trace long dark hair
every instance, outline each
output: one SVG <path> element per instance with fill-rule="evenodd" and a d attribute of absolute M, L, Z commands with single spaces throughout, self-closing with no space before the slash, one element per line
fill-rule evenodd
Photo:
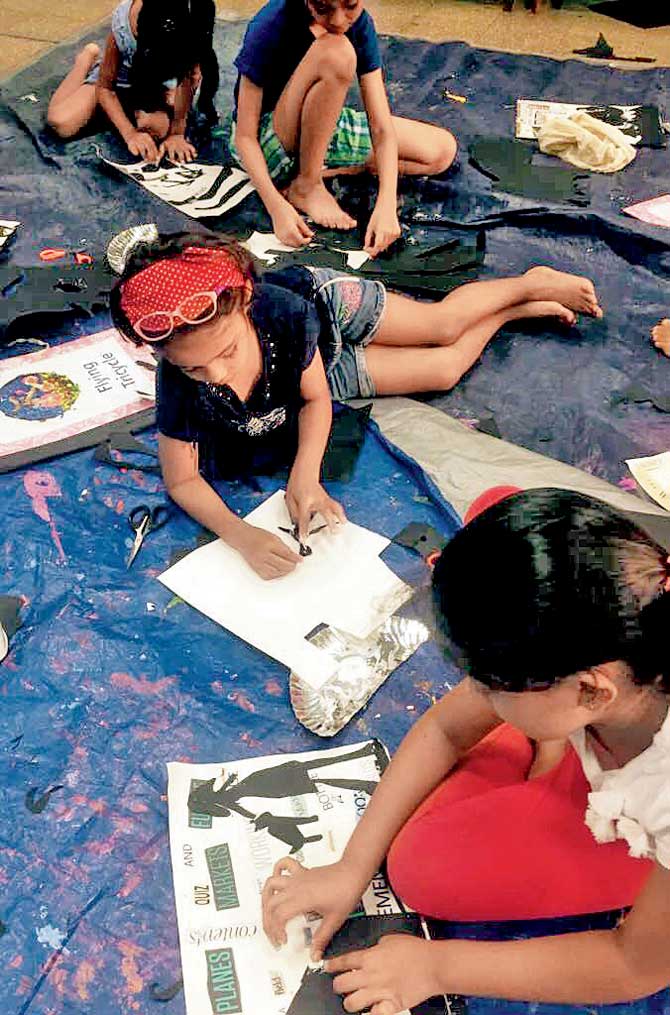
<path fill-rule="evenodd" d="M 127 261 L 123 273 L 112 289 L 110 296 L 110 306 L 113 324 L 123 337 L 138 345 L 144 344 L 136 333 L 121 306 L 121 299 L 124 283 L 135 275 L 155 262 L 179 256 L 186 249 L 191 246 L 225 250 L 236 263 L 245 278 L 253 285 L 255 277 L 253 256 L 234 239 L 223 236 L 204 235 L 186 232 L 166 234 L 153 242 L 141 242 L 134 248 Z M 245 290 L 235 289 L 221 292 L 218 298 L 218 315 L 223 316 L 233 312 L 244 304 L 248 298 Z M 151 343 L 156 347 L 164 343 Z"/>
<path fill-rule="evenodd" d="M 670 593 L 663 590 L 667 577 L 667 552 L 628 518 L 602 502 L 574 492 L 555 489 L 537 489 L 518 493 L 490 507 L 455 535 L 443 552 L 435 568 L 433 587 L 438 627 L 469 674 L 489 687 L 515 692 L 548 686 L 565 677 L 606 662 L 621 660 L 630 665 L 636 684 L 653 684 L 670 694 Z"/>
<path fill-rule="evenodd" d="M 137 48 L 132 61 L 130 78 L 133 108 L 151 112 L 166 109 L 164 81 L 175 79 L 180 84 L 211 51 L 214 20 L 214 0 L 144 0 L 138 16 L 137 33 Z"/>

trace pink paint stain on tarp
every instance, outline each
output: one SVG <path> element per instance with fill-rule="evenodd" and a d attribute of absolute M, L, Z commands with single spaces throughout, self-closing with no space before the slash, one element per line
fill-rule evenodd
<path fill-rule="evenodd" d="M 24 476 L 23 481 L 24 489 L 31 501 L 32 508 L 36 515 L 49 525 L 51 536 L 60 556 L 61 561 L 66 561 L 66 556 L 64 552 L 60 537 L 50 512 L 48 498 L 62 497 L 62 491 L 57 481 L 51 473 L 38 470 L 29 470 Z"/>

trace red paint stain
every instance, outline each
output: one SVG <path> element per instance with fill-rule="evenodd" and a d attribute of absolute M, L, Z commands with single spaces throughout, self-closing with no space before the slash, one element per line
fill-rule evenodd
<path fill-rule="evenodd" d="M 155 695 L 159 694 L 175 682 L 175 678 L 171 677 L 162 678 L 156 681 L 151 681 L 144 677 L 134 678 L 130 674 L 118 672 L 119 673 L 112 673 L 110 677 L 111 683 L 118 688 L 130 690 L 143 695 Z"/>
<path fill-rule="evenodd" d="M 248 747 L 253 748 L 257 748 L 261 746 L 261 741 L 251 737 L 247 732 L 240 734 L 240 740 L 244 742 Z"/>
<path fill-rule="evenodd" d="M 267 694 L 274 696 L 278 696 L 282 694 L 282 688 L 278 681 L 272 679 L 267 681 L 265 685 L 265 690 Z"/>
<path fill-rule="evenodd" d="M 88 987 L 95 977 L 96 970 L 94 964 L 89 961 L 85 960 L 79 964 L 73 979 L 75 989 L 80 1000 L 87 1002 L 90 998 Z"/>
<path fill-rule="evenodd" d="M 224 691 L 223 683 L 218 679 L 211 682 L 210 686 L 213 691 L 218 695 L 223 695 Z"/>
<path fill-rule="evenodd" d="M 142 876 L 135 870 L 130 869 L 125 873 L 124 882 L 118 893 L 121 898 L 127 898 L 142 882 Z"/>
<path fill-rule="evenodd" d="M 9 963 L 9 968 L 16 969 L 20 968 L 24 961 L 22 955 L 17 954 Z"/>
<path fill-rule="evenodd" d="M 122 956 L 121 963 L 121 970 L 129 997 L 129 1001 L 134 1011 L 140 1007 L 137 1003 L 132 1001 L 132 997 L 140 993 L 144 989 L 144 984 L 139 972 L 137 965 L 137 959 L 143 950 L 133 942 L 126 940 L 121 940 L 118 945 L 119 950 Z"/>
<path fill-rule="evenodd" d="M 228 699 L 232 701 L 244 710 L 253 713 L 256 711 L 256 707 L 246 695 L 243 691 L 234 691 L 228 695 Z"/>

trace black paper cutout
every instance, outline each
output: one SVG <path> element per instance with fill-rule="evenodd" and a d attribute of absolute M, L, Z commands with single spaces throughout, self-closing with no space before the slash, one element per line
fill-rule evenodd
<path fill-rule="evenodd" d="M 149 993 L 151 999 L 160 1002 L 169 1002 L 183 990 L 183 978 L 180 978 L 172 984 L 162 989 L 156 981 L 149 986 Z"/>
<path fill-rule="evenodd" d="M 48 804 L 52 794 L 64 788 L 63 784 L 59 784 L 52 787 L 38 797 L 36 795 L 38 791 L 37 787 L 33 787 L 26 793 L 25 800 L 25 806 L 31 813 L 36 814 L 42 813 Z"/>
<path fill-rule="evenodd" d="M 536 200 L 555 203 L 567 202 L 577 205 L 588 205 L 590 201 L 588 183 L 588 177 L 586 173 L 557 166 L 533 165 L 532 161 L 535 151 L 533 146 L 520 141 L 503 138 L 477 138 L 470 147 L 470 162 L 482 173 L 494 181 L 494 188 Z"/>
<path fill-rule="evenodd" d="M 415 551 L 425 558 L 431 554 L 442 551 L 447 542 L 445 537 L 430 525 L 416 522 L 412 522 L 407 525 L 391 539 L 395 543 Z"/>
<path fill-rule="evenodd" d="M 90 316 L 108 306 L 110 291 L 114 282 L 114 277 L 108 268 L 101 264 L 81 266 L 52 265 L 39 267 L 19 267 L 12 265 L 0 267 L 0 332 L 33 315 L 52 314 L 74 314 Z"/>
<path fill-rule="evenodd" d="M 7 635 L 9 640 L 22 625 L 22 621 L 20 617 L 20 611 L 23 604 L 20 597 L 2 595 L 0 598 L 0 624 L 4 629 Z"/>
<path fill-rule="evenodd" d="M 122 430 L 109 433 L 103 442 L 95 449 L 94 456 L 95 461 L 112 466 L 120 470 L 130 469 L 152 474 L 160 474 L 161 470 L 159 464 L 129 461 L 122 459 L 115 459 L 112 455 L 112 451 L 124 452 L 142 455 L 157 462 L 158 452 L 137 440 L 131 432 Z"/>

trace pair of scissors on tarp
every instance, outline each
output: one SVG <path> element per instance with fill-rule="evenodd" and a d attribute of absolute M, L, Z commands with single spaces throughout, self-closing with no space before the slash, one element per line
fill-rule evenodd
<path fill-rule="evenodd" d="M 131 528 L 135 533 L 135 537 L 131 551 L 127 561 L 127 568 L 131 567 L 146 537 L 152 530 L 156 531 L 163 527 L 171 517 L 172 513 L 168 505 L 162 503 L 152 509 L 144 503 L 132 508 L 128 515 L 128 522 Z"/>

